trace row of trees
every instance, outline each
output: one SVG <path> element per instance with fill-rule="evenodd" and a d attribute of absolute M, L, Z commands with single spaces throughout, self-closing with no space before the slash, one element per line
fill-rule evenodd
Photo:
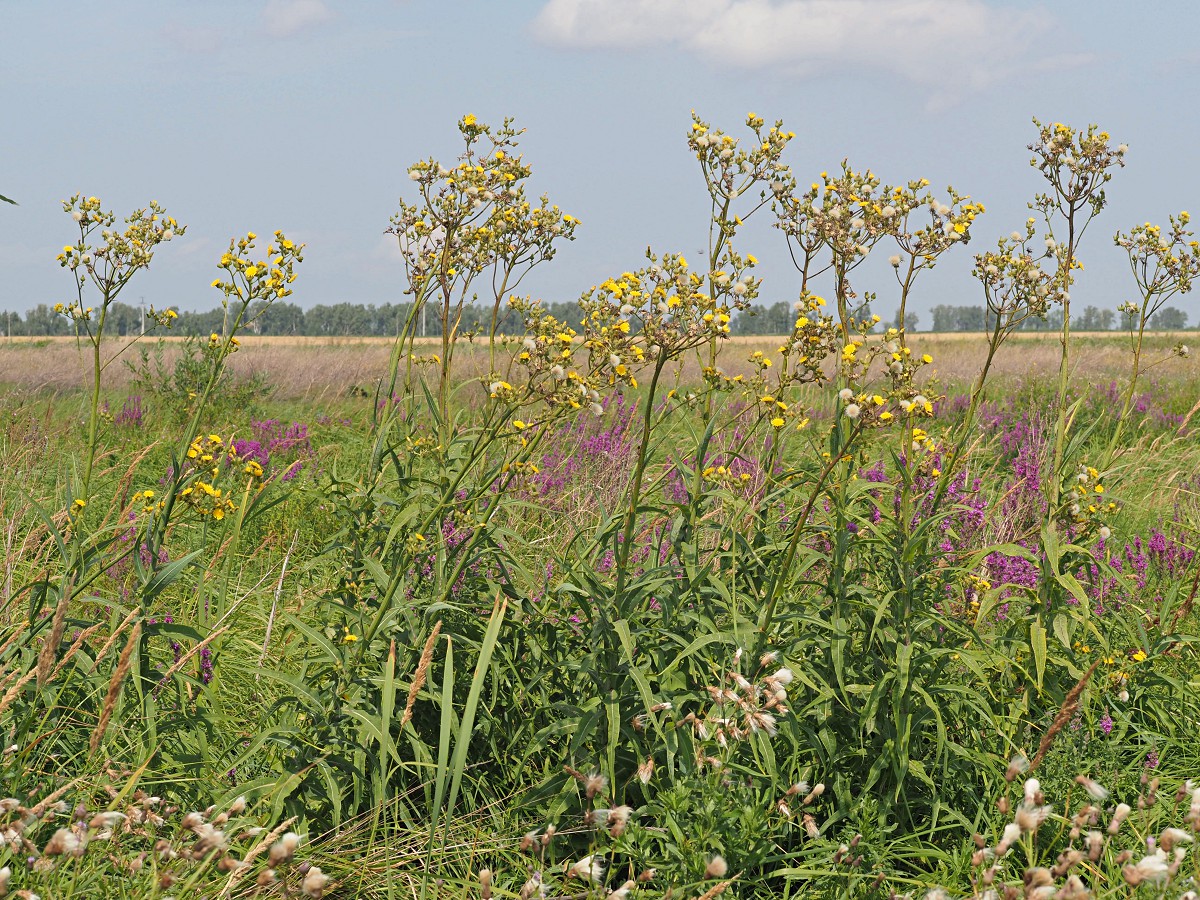
<path fill-rule="evenodd" d="M 251 332 L 266 335 L 342 336 L 389 336 L 398 333 L 410 314 L 412 305 L 405 303 L 374 305 L 348 302 L 315 306 L 306 310 L 292 303 L 277 302 L 265 308 L 251 309 Z M 32 336 L 72 335 L 73 325 L 46 304 L 39 304 L 22 315 L 10 312 L 0 314 L 0 329 L 5 335 Z M 781 302 L 736 314 L 730 330 L 737 335 L 777 335 L 791 332 L 795 316 L 791 303 Z M 983 332 L 989 324 L 984 306 L 934 305 L 930 332 Z M 173 331 L 185 335 L 205 335 L 224 331 L 224 310 L 218 307 L 205 312 L 180 312 Z M 1129 328 L 1128 316 L 1088 305 L 1073 319 L 1073 328 L 1082 331 L 1104 331 Z M 106 331 L 124 336 L 139 333 L 145 322 L 141 308 L 118 302 L 111 305 Z M 1186 312 L 1168 305 L 1151 317 L 1151 327 L 1163 330 L 1180 330 L 1188 327 Z M 580 309 L 575 302 L 546 303 L 546 312 L 580 330 Z M 461 324 L 462 329 L 487 331 L 491 326 L 491 309 L 468 307 Z M 1045 320 L 1028 319 L 1023 328 L 1030 331 L 1061 330 L 1061 309 L 1054 308 Z M 502 310 L 497 329 L 505 334 L 520 331 L 524 324 L 508 310 Z M 433 313 L 417 324 L 421 334 L 441 336 L 441 318 Z M 905 324 L 908 331 L 917 331 L 920 320 L 916 313 L 908 312 Z"/>
<path fill-rule="evenodd" d="M 932 325 L 930 330 L 936 332 L 966 332 L 987 330 L 990 324 L 985 307 L 973 306 L 937 305 L 931 309 Z M 1079 331 L 1093 331 L 1128 330 L 1136 321 L 1136 314 L 1118 313 L 1112 310 L 1088 306 L 1073 316 L 1072 329 Z M 1180 330 L 1188 327 L 1188 318 L 1186 312 L 1175 307 L 1167 306 L 1156 312 L 1149 320 L 1149 327 L 1160 330 Z M 1060 331 L 1062 326 L 1062 311 L 1060 307 L 1052 308 L 1044 320 L 1034 317 L 1026 320 L 1021 327 L 1024 331 Z"/>

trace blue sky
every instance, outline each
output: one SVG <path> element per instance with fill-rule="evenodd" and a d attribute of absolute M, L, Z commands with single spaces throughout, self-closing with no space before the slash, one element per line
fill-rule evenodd
<path fill-rule="evenodd" d="M 67 300 L 71 282 L 53 258 L 73 232 L 59 202 L 77 191 L 97 195 L 120 214 L 157 199 L 190 230 L 165 248 L 124 299 L 194 309 L 215 306 L 214 265 L 230 235 L 281 229 L 309 245 L 293 299 L 300 304 L 402 300 L 402 268 L 384 232 L 399 196 L 413 197 L 406 166 L 432 154 L 448 160 L 457 152 L 455 122 L 466 111 L 492 123 L 509 114 L 526 130 L 522 147 L 535 172 L 530 186 L 582 220 L 577 239 L 524 287 L 549 300 L 573 299 L 591 284 L 639 264 L 646 248 L 695 253 L 705 241 L 706 196 L 695 160 L 683 143 L 691 110 L 734 132 L 750 109 L 797 132 L 786 158 L 803 184 L 845 158 L 893 183 L 926 176 L 938 188 L 951 184 L 988 205 L 971 244 L 929 275 L 915 305 L 981 302 L 969 258 L 1021 223 L 1040 179 L 1028 165 L 1033 116 L 1082 126 L 1095 121 L 1132 148 L 1109 190 L 1111 204 L 1086 238 L 1077 302 L 1112 308 L 1127 298 L 1131 282 L 1111 236 L 1119 229 L 1200 205 L 1195 149 L 1200 143 L 1194 91 L 1200 80 L 1200 7 L 1190 0 L 1029 2 L 1022 0 L 493 0 L 486 2 L 279 0 L 79 3 L 0 0 L 0 191 L 22 205 L 0 207 L 0 310 Z M 766 227 L 766 211 L 738 245 L 762 259 L 763 301 L 794 300 L 797 284 L 780 235 Z M 859 288 L 880 291 L 875 310 L 889 316 L 895 305 L 885 259 L 865 268 Z"/>

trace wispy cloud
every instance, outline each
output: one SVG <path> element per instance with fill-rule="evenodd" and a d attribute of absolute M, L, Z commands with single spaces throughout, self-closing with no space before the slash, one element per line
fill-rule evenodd
<path fill-rule="evenodd" d="M 270 36 L 278 38 L 288 37 L 306 29 L 328 22 L 334 17 L 332 12 L 322 0 L 268 0 L 262 15 L 263 26 Z"/>
<path fill-rule="evenodd" d="M 979 0 L 548 0 L 532 23 L 534 35 L 546 44 L 584 49 L 628 49 L 669 45 L 689 51 L 715 65 L 786 72 L 795 77 L 838 72 L 858 74 L 871 71 L 896 75 L 941 94 L 956 94 L 1005 80 L 1025 68 L 1056 68 L 1078 64 L 1087 57 L 1053 50 L 1055 18 L 1044 9 L 1019 9 Z"/>

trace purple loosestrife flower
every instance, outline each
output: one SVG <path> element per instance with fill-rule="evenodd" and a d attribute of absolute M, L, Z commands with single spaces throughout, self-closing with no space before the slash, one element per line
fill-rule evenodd
<path fill-rule="evenodd" d="M 113 421 L 115 426 L 126 428 L 141 429 L 143 425 L 143 413 L 140 395 L 132 395 L 125 400 L 121 410 L 115 416 Z"/>

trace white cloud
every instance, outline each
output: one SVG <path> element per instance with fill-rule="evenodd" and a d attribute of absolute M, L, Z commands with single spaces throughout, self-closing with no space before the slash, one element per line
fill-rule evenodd
<path fill-rule="evenodd" d="M 1054 45 L 1053 17 L 1045 10 L 1005 8 L 980 0 L 548 0 L 533 22 L 533 33 L 545 43 L 574 48 L 620 49 L 659 46 L 679 47 L 716 64 L 752 69 L 767 68 L 800 77 L 826 72 L 860 73 L 866 70 L 890 73 L 947 94 L 1000 81 L 1024 66 L 1042 70 L 1080 63 L 1083 56 L 1041 52 Z"/>
<path fill-rule="evenodd" d="M 262 19 L 264 27 L 270 36 L 280 38 L 291 36 L 307 28 L 325 23 L 333 18 L 333 14 L 322 0 L 268 0 L 263 12 Z"/>

